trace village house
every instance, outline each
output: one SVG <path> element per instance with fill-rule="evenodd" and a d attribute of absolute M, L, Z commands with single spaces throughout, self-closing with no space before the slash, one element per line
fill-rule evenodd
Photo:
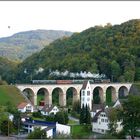
<path fill-rule="evenodd" d="M 99 107 L 95 112 L 95 109 L 92 113 L 93 117 L 92 122 L 92 131 L 95 132 L 105 134 L 109 129 L 109 123 L 110 123 L 108 115 L 109 115 L 109 110 L 112 108 L 107 106 L 105 107 L 102 106 L 99 110 Z M 122 128 L 121 121 L 119 121 L 118 120 L 117 125 L 116 131 L 118 132 L 122 130 Z M 121 105 L 119 101 L 118 101 L 114 104 L 113 108 L 115 108 Z M 94 104 L 93 107 L 94 109 Z"/>
<path fill-rule="evenodd" d="M 85 81 L 83 84 L 81 91 L 81 109 L 83 105 L 85 106 L 87 105 L 89 107 L 92 120 L 92 131 L 95 132 L 105 134 L 109 129 L 109 122 L 110 122 L 108 117 L 109 113 L 109 109 L 110 111 L 111 107 L 106 106 L 103 104 L 93 104 L 92 102 L 93 98 L 92 93 L 93 95 L 91 88 L 90 83 L 89 81 Z M 119 132 L 122 128 L 121 122 L 117 122 L 117 127 L 116 131 Z M 113 108 L 121 106 L 120 102 L 118 101 L 120 100 L 117 100 L 113 107 Z"/>
<path fill-rule="evenodd" d="M 17 107 L 19 109 L 17 110 L 23 113 L 28 112 L 33 112 L 33 105 L 29 103 L 25 102 L 20 103 Z"/>
<path fill-rule="evenodd" d="M 57 123 L 58 122 L 47 122 L 43 121 L 26 119 L 26 120 L 22 122 L 23 127 L 24 131 L 25 129 L 27 133 L 30 133 L 34 131 L 36 127 L 37 128 L 41 128 L 39 129 L 44 130 L 46 131 L 47 138 L 52 138 L 56 136 L 58 134 L 70 135 L 71 131 L 70 126 Z"/>
<path fill-rule="evenodd" d="M 59 112 L 59 110 L 57 106 L 52 105 L 48 105 L 46 104 L 41 110 L 41 114 L 43 115 L 47 115 L 45 116 L 52 114 L 56 115 L 57 112 Z"/>

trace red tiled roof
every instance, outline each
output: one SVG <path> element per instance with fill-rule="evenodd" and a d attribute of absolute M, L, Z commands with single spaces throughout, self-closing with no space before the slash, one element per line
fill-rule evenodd
<path fill-rule="evenodd" d="M 22 109 L 29 103 L 23 102 L 18 105 L 18 109 Z"/>

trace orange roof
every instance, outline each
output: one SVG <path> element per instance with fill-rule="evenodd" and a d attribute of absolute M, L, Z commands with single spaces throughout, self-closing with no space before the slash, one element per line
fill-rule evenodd
<path fill-rule="evenodd" d="M 29 103 L 23 102 L 18 105 L 18 109 L 22 109 Z"/>

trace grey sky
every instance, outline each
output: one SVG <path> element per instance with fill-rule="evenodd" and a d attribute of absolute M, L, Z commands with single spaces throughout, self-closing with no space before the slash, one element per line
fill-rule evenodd
<path fill-rule="evenodd" d="M 119 24 L 128 20 L 133 19 L 140 18 L 140 2 L 138 1 L 74 1 L 38 1 L 19 1 L 21 2 L 15 1 L 0 1 L 0 15 L 1 19 L 0 26 L 0 37 L 7 36 L 11 35 L 17 32 L 30 30 L 41 29 L 65 30 L 69 31 L 78 32 L 79 32 L 93 26 L 98 25 L 104 25 L 109 22 L 113 24 Z"/>

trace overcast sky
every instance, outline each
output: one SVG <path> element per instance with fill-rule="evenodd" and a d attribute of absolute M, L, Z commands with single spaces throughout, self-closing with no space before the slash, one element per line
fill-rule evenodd
<path fill-rule="evenodd" d="M 103 1 L 51 1 L 16 1 L 0 1 L 0 37 L 9 36 L 15 33 L 23 31 L 39 29 L 65 30 L 75 32 L 79 32 L 93 26 L 98 25 L 105 25 L 106 23 L 119 24 L 128 20 L 133 19 L 139 18 L 140 20 L 140 2 L 138 1 Z"/>

